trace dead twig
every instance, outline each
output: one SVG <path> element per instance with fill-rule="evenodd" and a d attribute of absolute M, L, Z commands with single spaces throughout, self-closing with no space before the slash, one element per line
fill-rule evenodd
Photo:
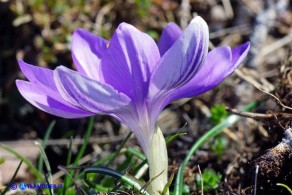
<path fill-rule="evenodd" d="M 274 116 L 280 117 L 278 116 L 283 117 L 289 119 L 291 118 L 292 120 L 292 114 L 288 113 L 279 112 L 275 113 L 276 112 L 264 114 L 265 113 L 258 113 L 246 112 L 242 112 L 236 109 L 232 109 L 227 107 L 226 108 L 227 111 L 237 115 L 249 118 L 251 118 L 259 120 L 264 120 L 262 119 L 268 120 L 274 118 L 276 117 Z"/>
<path fill-rule="evenodd" d="M 287 106 L 283 104 L 279 98 L 272 94 L 260 88 L 255 86 L 255 87 L 264 93 L 272 97 L 284 108 L 292 111 L 292 107 Z"/>
<path fill-rule="evenodd" d="M 281 123 L 279 119 L 279 118 L 284 119 L 292 120 L 292 114 L 288 113 L 278 112 L 273 112 L 264 114 L 262 113 L 242 112 L 241 112 L 235 109 L 226 108 L 227 111 L 237 115 L 245 117 L 250 118 L 257 120 L 268 121 L 272 119 L 276 120 L 276 121 L 278 124 L 282 129 L 286 129 Z"/>
<path fill-rule="evenodd" d="M 198 166 L 198 171 L 201 178 L 201 195 L 205 194 L 204 193 L 203 188 L 203 178 L 201 170 L 199 164 Z"/>

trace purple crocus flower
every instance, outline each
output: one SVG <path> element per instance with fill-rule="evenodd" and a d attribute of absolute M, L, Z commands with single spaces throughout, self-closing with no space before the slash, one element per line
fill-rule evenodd
<path fill-rule="evenodd" d="M 114 117 L 126 125 L 133 131 L 140 143 L 144 153 L 148 156 L 149 145 L 154 131 L 158 115 L 166 105 L 173 101 L 183 98 L 196 96 L 213 88 L 229 75 L 242 63 L 249 49 L 249 42 L 233 49 L 226 46 L 216 48 L 208 53 L 209 38 L 207 25 L 201 17 L 197 17 L 192 20 L 187 28 L 183 32 L 175 23 L 169 23 L 164 30 L 158 44 L 148 35 L 125 23 L 119 25 L 110 41 L 101 38 L 81 29 L 75 31 L 72 39 L 72 55 L 77 71 L 70 70 L 64 66 L 60 66 L 52 70 L 31 65 L 19 60 L 20 68 L 29 81 L 17 80 L 16 84 L 22 96 L 32 104 L 40 109 L 53 115 L 65 118 L 80 118 L 100 114 L 106 114 Z"/>

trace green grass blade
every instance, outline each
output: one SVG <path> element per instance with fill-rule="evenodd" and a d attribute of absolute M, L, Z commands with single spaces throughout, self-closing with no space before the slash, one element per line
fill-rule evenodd
<path fill-rule="evenodd" d="M 115 154 L 113 153 L 111 154 L 110 154 L 100 159 L 93 164 L 93 166 L 99 166 L 103 164 L 111 159 L 112 159 Z"/>
<path fill-rule="evenodd" d="M 46 177 L 45 177 L 49 184 L 53 184 L 52 175 L 50 164 L 46 154 L 44 150 L 40 144 L 36 141 L 34 142 L 37 147 L 39 148 L 41 156 L 45 164 L 48 174 L 48 178 Z M 51 189 L 49 190 L 51 195 L 53 194 L 53 190 L 52 192 L 53 189 Z"/>
<path fill-rule="evenodd" d="M 23 161 L 29 168 L 36 177 L 38 180 L 42 181 L 42 174 L 38 172 L 38 171 L 34 165 L 26 158 L 17 152 L 3 144 L 0 144 L 0 147 L 10 153 L 17 157 L 19 159 Z"/>
<path fill-rule="evenodd" d="M 141 168 L 147 163 L 147 160 L 144 154 L 137 150 L 136 148 L 131 147 L 127 149 L 127 153 L 128 153 L 135 156 L 139 159 L 143 161 L 142 162 L 136 165 L 133 170 L 132 173 L 134 175 L 136 175 Z"/>
<path fill-rule="evenodd" d="M 278 186 L 280 186 L 286 188 L 291 195 L 292 195 L 292 192 L 291 187 L 290 189 L 287 185 L 280 183 L 275 184 Z"/>
<path fill-rule="evenodd" d="M 71 164 L 72 154 L 72 145 L 73 139 L 72 137 L 70 138 L 69 149 L 67 157 L 66 166 L 69 166 Z M 67 174 L 65 174 L 64 182 L 62 192 L 63 195 L 65 195 L 66 192 L 69 184 L 69 176 L 68 178 Z"/>
<path fill-rule="evenodd" d="M 99 166 L 103 164 L 113 158 L 114 154 L 113 152 L 112 154 L 110 154 L 100 159 L 93 164 L 93 166 Z M 68 179 L 67 188 L 73 184 L 74 183 L 73 181 L 74 179 L 68 175 L 70 173 L 66 172 L 66 176 L 70 179 Z M 82 177 L 83 175 L 81 172 L 76 179 L 78 179 Z M 106 192 L 110 189 L 106 189 L 106 191 L 105 188 L 104 189 L 105 191 L 102 191 L 101 189 L 101 192 Z M 63 167 L 62 169 L 59 169 L 63 171 L 64 171 Z M 67 167 L 69 167 L 68 165 Z"/>
<path fill-rule="evenodd" d="M 42 146 L 42 147 L 45 151 L 46 145 L 46 144 L 49 138 L 54 127 L 56 123 L 55 119 L 54 121 L 51 122 L 46 131 L 45 135 L 43 139 Z M 42 172 L 43 168 L 43 159 L 41 155 L 38 160 L 38 171 L 41 172 Z"/>
<path fill-rule="evenodd" d="M 49 179 L 45 174 L 45 180 L 47 184 L 53 184 L 51 183 L 50 183 Z M 54 195 L 53 189 L 51 187 L 49 190 L 50 195 Z"/>
<path fill-rule="evenodd" d="M 132 134 L 132 132 L 129 132 L 128 134 L 119 147 L 117 151 L 113 153 L 113 154 L 109 160 L 105 165 L 105 167 L 107 167 L 113 163 L 113 162 L 120 153 L 122 148 L 123 148 L 131 136 Z M 95 181 L 96 183 L 100 183 L 100 179 L 101 179 L 100 175 L 98 176 L 96 176 Z"/>
<path fill-rule="evenodd" d="M 94 117 L 90 117 L 89 123 L 86 133 L 84 140 L 84 143 L 82 145 L 76 158 L 73 165 L 76 167 L 77 166 L 78 166 L 80 160 L 83 156 L 84 154 L 89 141 L 89 139 L 91 135 L 93 128 L 94 121 Z"/>
<path fill-rule="evenodd" d="M 173 172 L 170 177 L 168 181 L 161 194 L 162 195 L 166 195 L 169 189 L 169 188 L 173 181 L 175 174 L 174 172 Z"/>
<path fill-rule="evenodd" d="M 5 195 L 7 191 L 8 191 L 10 186 L 14 180 L 21 166 L 23 161 L 21 159 L 21 161 L 18 166 L 11 179 L 8 184 L 5 188 L 4 190 L 0 195 Z"/>
<path fill-rule="evenodd" d="M 111 159 L 110 159 L 106 165 L 106 167 L 112 164 L 115 159 L 120 153 L 121 150 L 125 145 L 131 136 L 132 134 L 132 132 L 129 132 L 126 137 L 121 144 L 116 152 L 114 152 L 114 154 Z"/>
<path fill-rule="evenodd" d="M 88 145 L 89 139 L 91 135 L 93 129 L 94 121 L 94 117 L 90 117 L 88 126 L 86 132 L 85 136 L 84 141 L 81 147 L 73 164 L 73 167 L 77 167 L 79 164 L 80 159 L 82 158 L 85 152 L 86 148 Z M 68 181 L 67 186 L 67 187 L 72 185 L 72 181 Z M 75 171 L 72 171 L 72 172 L 73 177 L 75 173 Z M 77 176 L 75 176 L 75 177 L 79 177 Z"/>
<path fill-rule="evenodd" d="M 139 191 L 143 194 L 145 195 L 149 195 L 147 191 L 144 190 L 143 186 L 140 185 L 138 181 L 131 177 L 127 175 L 125 175 L 112 169 L 103 167 L 90 167 L 85 169 L 84 170 L 84 180 L 87 184 L 91 186 L 96 186 L 92 182 L 88 180 L 87 175 L 88 174 L 92 173 L 99 174 L 107 175 L 118 179 L 123 182 L 131 186 L 135 189 Z"/>
<path fill-rule="evenodd" d="M 181 195 L 183 190 L 183 172 L 188 162 L 192 156 L 201 146 L 214 137 L 222 132 L 224 128 L 231 126 L 237 122 L 241 117 L 233 114 L 227 117 L 227 118 L 217 125 L 215 126 L 204 134 L 192 147 L 188 153 L 188 154 L 179 168 L 176 178 L 175 183 L 174 195 Z M 256 101 L 254 101 L 243 108 L 242 111 L 250 111 L 257 107 L 260 103 Z"/>
<path fill-rule="evenodd" d="M 135 175 L 136 175 L 141 168 L 146 164 L 147 164 L 147 159 L 144 160 L 133 169 L 132 174 Z"/>
<path fill-rule="evenodd" d="M 126 152 L 137 157 L 137 158 L 141 160 L 145 160 L 146 158 L 144 154 L 139 151 L 135 148 L 133 147 L 129 147 Z"/>
<path fill-rule="evenodd" d="M 184 135 L 188 134 L 184 132 L 180 132 L 173 135 L 170 135 L 170 136 L 166 138 L 166 144 L 168 144 L 178 137 Z"/>

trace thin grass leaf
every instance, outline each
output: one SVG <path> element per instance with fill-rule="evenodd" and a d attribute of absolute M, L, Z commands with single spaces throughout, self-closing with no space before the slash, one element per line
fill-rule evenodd
<path fill-rule="evenodd" d="M 172 141 L 176 138 L 180 136 L 188 134 L 185 132 L 178 132 L 178 133 L 171 135 L 170 136 L 166 138 L 166 144 L 170 143 Z"/>
<path fill-rule="evenodd" d="M 126 137 L 121 144 L 116 152 L 114 152 L 112 156 L 106 164 L 105 167 L 107 167 L 113 163 L 113 162 L 120 153 L 122 148 L 123 148 L 131 136 L 132 134 L 132 132 L 129 132 Z M 94 178 L 95 183 L 99 183 L 101 182 L 100 180 L 101 178 L 99 174 L 98 176 L 96 176 L 95 180 Z"/>
<path fill-rule="evenodd" d="M 139 159 L 141 160 L 145 160 L 146 159 L 145 155 L 135 148 L 133 147 L 129 147 L 126 152 L 135 156 Z"/>
<path fill-rule="evenodd" d="M 43 149 L 45 150 L 47 142 L 56 123 L 56 122 L 57 121 L 53 120 L 48 127 L 46 131 L 45 135 L 43 139 L 42 146 Z M 43 168 L 43 159 L 41 155 L 38 160 L 38 171 L 41 172 L 42 172 Z"/>
<path fill-rule="evenodd" d="M 102 158 L 93 164 L 93 166 L 99 166 L 103 164 L 111 159 L 112 159 L 115 154 L 113 152 L 112 154 L 108 154 L 108 155 Z"/>
<path fill-rule="evenodd" d="M 89 122 L 85 136 L 84 141 L 81 147 L 73 164 L 73 167 L 77 167 L 79 164 L 80 159 L 82 158 L 84 154 L 89 141 L 89 139 L 91 135 L 93 128 L 94 121 L 94 117 L 90 117 Z M 69 181 L 67 185 L 67 186 L 71 186 L 72 185 L 72 181 Z M 75 173 L 75 171 L 72 171 L 72 175 L 76 174 Z M 76 179 L 80 176 L 75 176 L 76 178 L 74 179 Z M 69 173 L 68 176 L 70 175 Z"/>
<path fill-rule="evenodd" d="M 0 144 L 0 147 L 10 153 L 17 157 L 19 159 L 23 161 L 29 168 L 32 172 L 37 178 L 38 180 L 42 180 L 42 174 L 38 172 L 38 171 L 34 165 L 26 158 L 17 152 L 3 144 Z"/>
<path fill-rule="evenodd" d="M 74 162 L 74 166 L 78 166 L 80 160 L 83 156 L 84 154 L 89 141 L 89 139 L 91 135 L 93 128 L 94 121 L 94 117 L 90 117 L 89 123 L 88 126 L 85 137 L 84 142 L 81 147 L 77 156 Z"/>
<path fill-rule="evenodd" d="M 137 166 L 138 160 L 135 156 L 125 153 L 125 158 L 122 163 L 121 163 L 114 169 L 117 171 L 125 173 L 130 173 L 131 175 L 131 171 L 136 164 Z M 112 178 L 104 178 L 103 181 L 102 185 L 105 186 L 117 186 Z M 115 191 L 119 189 L 120 187 L 115 190 Z M 113 189 L 112 191 L 114 191 Z M 141 185 L 141 182 L 140 183 Z"/>
<path fill-rule="evenodd" d="M 139 181 L 139 183 L 141 186 L 145 186 L 146 183 L 143 181 L 138 180 L 135 176 L 135 174 L 131 174 L 134 172 L 128 169 L 133 169 L 131 168 L 136 167 L 135 164 L 137 164 L 137 160 L 134 161 L 136 162 L 134 165 L 132 161 L 130 165 L 128 164 L 127 166 L 128 170 L 124 169 L 123 170 L 119 169 L 117 169 L 115 170 L 122 171 L 127 175 L 137 181 Z M 114 186 L 114 188 L 112 188 L 111 192 L 115 192 L 120 189 L 121 189 L 121 188 L 123 185 L 124 184 L 120 182 L 119 184 Z M 125 162 L 122 164 L 126 165 L 127 161 L 123 161 Z M 133 160 L 133 156 L 132 155 L 131 160 Z M 146 160 L 145 165 L 147 162 Z"/>
<path fill-rule="evenodd" d="M 49 178 L 45 175 L 45 179 L 47 184 L 53 184 L 49 182 Z M 50 195 L 54 195 L 53 189 L 50 188 L 49 191 Z M 50 177 L 50 176 L 49 175 L 49 177 Z"/>
<path fill-rule="evenodd" d="M 68 176 L 74 184 L 76 193 L 79 194 L 77 193 L 83 194 L 87 194 L 84 189 L 80 186 L 78 187 L 77 183 L 74 179 L 69 173 L 66 169 L 69 169 L 63 166 L 59 165 L 58 168 L 60 170 L 64 172 L 66 176 Z M 77 169 L 75 168 L 74 168 L 72 169 Z"/>
<path fill-rule="evenodd" d="M 39 148 L 40 152 L 41 155 L 44 161 L 49 177 L 48 178 L 51 185 L 53 183 L 52 178 L 52 174 L 50 164 L 48 160 L 47 156 L 44 150 L 40 144 L 39 142 L 35 141 L 34 144 Z"/>
<path fill-rule="evenodd" d="M 171 135 L 166 138 L 166 144 L 168 144 L 174 140 L 176 138 L 180 136 L 186 135 L 188 133 L 184 132 L 180 132 L 186 127 L 187 123 L 186 123 L 182 126 L 184 127 L 179 128 L 177 132 L 177 133 Z"/>
<path fill-rule="evenodd" d="M 72 145 L 73 139 L 71 136 L 69 144 L 69 149 L 66 162 L 66 166 L 69 166 L 71 164 L 72 154 Z M 64 182 L 62 192 L 63 195 L 65 195 L 66 192 L 68 187 L 69 181 L 69 176 L 68 178 L 67 174 L 65 174 Z"/>
<path fill-rule="evenodd" d="M 124 158 L 123 162 L 119 163 L 116 167 L 115 170 L 122 172 L 127 172 L 131 171 L 132 167 L 136 165 L 138 161 L 138 159 L 137 159 L 133 156 L 131 156 L 127 154 L 126 154 L 122 156 L 125 156 L 125 160 Z"/>
<path fill-rule="evenodd" d="M 7 191 L 8 191 L 10 186 L 14 180 L 22 164 L 23 160 L 21 160 L 18 166 L 11 179 L 8 184 L 5 188 L 4 190 L 0 195 L 5 195 Z"/>
<path fill-rule="evenodd" d="M 40 142 L 35 141 L 34 144 L 39 148 L 41 156 L 44 162 L 48 173 L 48 180 L 49 184 L 53 184 L 52 174 L 50 164 L 48 160 L 47 156 L 44 150 L 40 144 L 38 143 Z M 51 195 L 53 194 L 53 189 L 50 189 L 50 191 Z M 45 177 L 46 178 L 47 180 L 47 177 Z"/>
<path fill-rule="evenodd" d="M 163 171 L 157 175 L 149 180 L 143 187 L 143 189 L 147 189 L 154 180 L 158 178 L 162 173 L 163 175 Z"/>
<path fill-rule="evenodd" d="M 139 159 L 143 161 L 142 162 L 135 166 L 135 167 L 132 172 L 133 175 L 136 175 L 141 168 L 147 163 L 147 160 L 144 154 L 137 150 L 136 148 L 131 147 L 127 149 L 127 153 L 131 154 L 135 156 Z"/>
<path fill-rule="evenodd" d="M 112 169 L 103 167 L 91 167 L 84 169 L 84 181 L 90 186 L 97 186 L 87 179 L 87 174 L 93 173 L 107 175 L 118 179 L 126 184 L 131 186 L 135 189 L 139 191 L 141 193 L 145 195 L 149 195 L 148 192 L 143 189 L 143 185 L 142 187 L 137 180 L 132 177 L 129 176 L 121 173 Z"/>
<path fill-rule="evenodd" d="M 280 186 L 286 188 L 291 195 L 292 195 L 292 191 L 290 187 L 286 185 L 281 183 L 278 183 L 275 185 Z"/>
<path fill-rule="evenodd" d="M 176 178 L 175 182 L 174 195 L 181 195 L 183 190 L 183 174 L 184 170 L 187 165 L 188 162 L 195 152 L 204 144 L 222 132 L 224 128 L 230 127 L 231 126 L 237 122 L 241 117 L 238 115 L 231 114 L 233 115 L 228 116 L 227 118 L 217 125 L 215 126 L 204 134 L 192 147 L 188 153 L 182 164 L 180 165 Z M 243 108 L 242 111 L 250 111 L 258 107 L 259 103 L 260 102 L 254 101 Z"/>
<path fill-rule="evenodd" d="M 133 175 L 136 175 L 141 168 L 146 164 L 147 164 L 147 159 L 143 160 L 140 164 L 137 165 L 133 171 L 132 170 Z"/>
<path fill-rule="evenodd" d="M 120 153 L 121 150 L 125 145 L 131 136 L 132 134 L 132 132 L 129 132 L 126 137 L 121 144 L 116 152 L 115 151 L 113 156 L 110 160 L 106 165 L 106 167 L 112 164 L 115 159 Z"/>
<path fill-rule="evenodd" d="M 169 190 L 170 185 L 171 185 L 175 175 L 175 171 L 173 171 L 169 179 L 162 192 L 161 195 L 166 195 L 168 190 Z"/>
<path fill-rule="evenodd" d="M 102 158 L 93 164 L 93 166 L 99 166 L 110 160 L 114 155 L 113 153 L 111 154 L 110 154 Z M 73 182 L 71 181 L 74 181 L 70 174 L 68 173 L 66 173 L 66 176 L 69 177 L 70 180 L 68 180 L 68 184 L 67 185 L 68 187 L 72 185 Z M 81 179 L 79 178 L 83 177 L 83 173 L 80 173 L 77 177 L 76 179 Z M 106 192 L 110 189 L 106 189 L 106 191 L 102 191 L 102 192 Z M 63 166 L 58 166 L 61 167 Z"/>

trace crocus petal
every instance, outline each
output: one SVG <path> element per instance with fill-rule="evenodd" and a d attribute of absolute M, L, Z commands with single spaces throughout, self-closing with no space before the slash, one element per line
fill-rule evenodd
<path fill-rule="evenodd" d="M 107 48 L 108 41 L 104 39 L 86 31 L 86 30 L 79 29 L 74 32 L 72 39 L 72 44 L 71 48 L 72 52 L 72 57 L 77 70 L 90 78 L 97 80 L 99 80 L 100 70 L 100 61 L 102 54 Z"/>
<path fill-rule="evenodd" d="M 232 56 L 231 67 L 232 65 L 233 69 L 231 69 L 231 71 L 232 73 L 235 69 L 236 68 L 243 62 L 246 57 L 250 47 L 250 43 L 248 42 L 244 44 L 243 44 L 232 49 Z M 231 73 L 227 73 L 227 77 L 229 74 Z"/>
<path fill-rule="evenodd" d="M 65 118 L 81 118 L 93 115 L 94 113 L 87 112 L 79 109 L 68 106 L 53 98 L 48 94 L 44 93 L 44 88 L 40 85 L 38 85 L 34 83 L 20 80 L 17 80 L 16 83 L 18 89 L 22 96 L 28 101 L 36 107 L 44 111 L 53 115 Z"/>
<path fill-rule="evenodd" d="M 209 37 L 208 32 L 208 27 L 204 20 L 200 17 L 196 17 L 183 32 L 179 38 L 172 46 L 162 57 L 159 63 L 155 68 L 151 76 L 149 93 L 150 99 L 155 99 L 168 93 L 172 90 L 181 86 L 187 83 L 197 72 L 200 68 L 207 54 Z"/>
<path fill-rule="evenodd" d="M 52 90 L 53 94 L 55 92 L 57 92 L 57 90 L 53 77 L 53 71 L 49 69 L 31 65 L 32 64 L 25 63 L 24 61 L 20 60 L 18 60 L 19 65 L 22 72 L 27 78 L 30 82 L 36 83 L 44 86 Z"/>
<path fill-rule="evenodd" d="M 153 133 L 154 130 L 149 128 L 149 124 L 147 123 L 149 119 L 149 117 L 147 121 L 139 121 L 139 119 L 135 113 L 136 112 L 130 112 L 118 113 L 113 116 L 127 126 L 134 134 L 138 140 L 141 147 L 143 151 L 146 156 L 148 155 L 148 152 L 149 146 Z"/>
<path fill-rule="evenodd" d="M 75 71 L 73 71 L 63 66 L 59 66 L 54 72 L 54 77 L 58 90 L 64 99 L 76 106 L 88 111 L 96 113 L 113 113 L 124 107 L 129 105 L 130 100 L 125 94 L 119 93 L 113 88 L 107 84 L 103 84 L 87 77 Z"/>
<path fill-rule="evenodd" d="M 50 96 L 50 97 L 56 100 L 69 107 L 75 107 L 69 103 L 62 98 L 58 91 L 54 80 L 53 71 L 49 69 L 31 65 L 21 60 L 18 60 L 19 65 L 23 73 L 31 83 L 34 83 L 38 85 L 43 88 L 43 93 L 51 95 Z"/>
<path fill-rule="evenodd" d="M 159 43 L 158 41 L 158 46 L 160 53 L 161 56 L 163 56 L 166 51 L 172 46 L 179 37 L 181 35 L 182 31 L 180 27 L 174 23 L 171 22 L 165 27 L 160 38 Z"/>
<path fill-rule="evenodd" d="M 131 25 L 125 23 L 121 23 L 115 32 L 108 48 L 103 57 L 101 67 L 104 79 L 105 82 L 112 86 L 119 91 L 124 93 L 136 102 L 143 101 L 148 92 L 148 86 L 150 74 L 160 58 L 159 51 L 157 46 L 153 39 L 148 35 L 142 32 L 141 32 Z"/>
<path fill-rule="evenodd" d="M 249 42 L 242 45 L 232 49 L 232 50 L 228 47 L 224 46 L 213 49 L 208 55 L 206 60 L 199 72 L 196 74 L 192 80 L 172 94 L 168 102 L 183 98 L 192 97 L 203 93 L 213 88 L 223 81 L 229 75 L 242 63 L 246 56 L 248 52 L 250 46 Z"/>

